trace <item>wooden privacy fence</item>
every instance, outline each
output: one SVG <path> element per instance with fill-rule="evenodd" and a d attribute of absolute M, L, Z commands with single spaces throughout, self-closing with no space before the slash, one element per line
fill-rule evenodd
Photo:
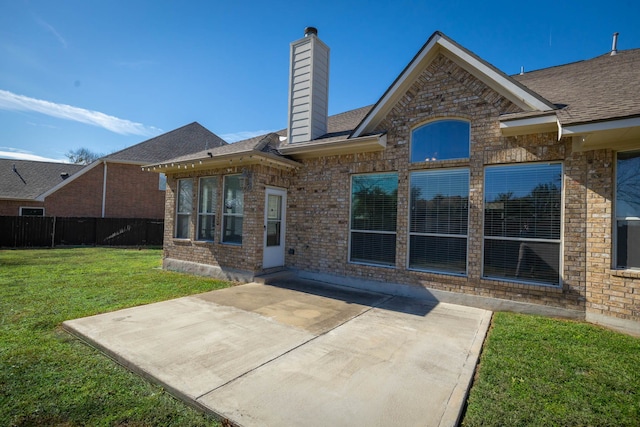
<path fill-rule="evenodd" d="M 120 218 L 91 218 L 33 217 L 26 216 L 16 217 L 0 216 L 0 247 L 9 247 L 13 248 L 26 247 L 51 247 L 67 245 L 129 246 L 156 245 L 162 245 L 163 237 L 164 221 L 156 219 Z"/>

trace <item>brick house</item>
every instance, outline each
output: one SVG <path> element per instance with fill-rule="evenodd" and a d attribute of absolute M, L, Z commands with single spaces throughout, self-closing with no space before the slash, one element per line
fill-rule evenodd
<path fill-rule="evenodd" d="M 71 217 L 114 218 L 139 218 L 164 219 L 165 176 L 155 176 L 142 171 L 142 165 L 167 159 L 179 153 L 184 154 L 198 152 L 204 149 L 226 145 L 226 142 L 199 124 L 195 122 L 106 156 L 86 166 L 70 164 L 6 159 L 0 159 L 0 216 L 20 216 L 25 215 Z"/>
<path fill-rule="evenodd" d="M 167 175 L 164 251 L 164 267 L 248 281 L 275 268 L 286 268 L 303 277 L 415 297 L 428 296 L 471 305 L 582 318 L 640 335 L 640 97 L 640 50 L 614 51 L 592 59 L 509 77 L 440 32 L 434 33 L 375 105 L 327 117 L 329 48 L 318 38 L 316 29 L 308 28 L 303 38 L 291 44 L 288 129 L 145 167 Z"/>

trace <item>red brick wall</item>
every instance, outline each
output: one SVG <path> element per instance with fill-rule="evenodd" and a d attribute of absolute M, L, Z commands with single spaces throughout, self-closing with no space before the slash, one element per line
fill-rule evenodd
<path fill-rule="evenodd" d="M 155 218 L 160 219 L 164 218 L 164 211 L 165 191 L 159 190 L 159 177 L 157 173 L 146 172 L 142 170 L 140 166 L 122 164 L 108 163 L 107 170 L 106 206 L 105 216 L 115 218 Z"/>
<path fill-rule="evenodd" d="M 0 216 L 20 216 L 20 207 L 44 207 L 44 203 L 40 202 L 30 201 L 18 201 L 0 200 Z M 47 213 L 45 208 L 45 210 L 45 216 Z"/>
<path fill-rule="evenodd" d="M 49 216 L 72 217 L 101 217 L 102 195 L 103 165 L 99 164 L 59 189 L 45 199 L 46 215 Z"/>
<path fill-rule="evenodd" d="M 159 179 L 158 174 L 142 171 L 140 166 L 114 163 L 107 163 L 107 176 L 105 217 L 118 218 L 153 218 L 160 219 L 164 218 L 164 202 L 165 192 L 160 190 L 158 186 Z M 45 201 L 45 215 L 50 216 L 73 217 L 102 217 L 104 170 L 105 166 L 102 162 L 47 197 Z"/>

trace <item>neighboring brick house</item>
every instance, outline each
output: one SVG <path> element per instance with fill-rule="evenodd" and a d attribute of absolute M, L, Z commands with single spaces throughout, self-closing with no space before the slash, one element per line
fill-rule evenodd
<path fill-rule="evenodd" d="M 582 318 L 640 335 L 640 49 L 608 53 L 593 59 L 509 77 L 440 32 L 435 32 L 375 105 L 327 117 L 328 50 L 312 28 L 291 45 L 288 130 L 146 166 L 148 170 L 167 174 L 164 252 L 164 267 L 246 280 L 281 267 L 296 271 L 300 276 L 409 296 L 432 296 L 445 301 Z"/>
<path fill-rule="evenodd" d="M 149 163 L 165 160 L 179 153 L 186 154 L 226 145 L 225 141 L 195 122 L 104 157 L 86 166 L 72 164 L 0 159 L 0 216 L 36 215 L 40 216 L 114 218 L 139 218 L 164 219 L 165 185 L 164 176 L 155 176 L 142 171 L 141 166 Z"/>

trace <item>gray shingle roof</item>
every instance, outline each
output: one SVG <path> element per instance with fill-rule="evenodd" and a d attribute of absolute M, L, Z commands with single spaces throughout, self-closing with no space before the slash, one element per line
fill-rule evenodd
<path fill-rule="evenodd" d="M 165 163 L 186 161 L 207 158 L 210 152 L 212 156 L 219 156 L 246 153 L 257 150 L 264 138 L 270 134 L 266 134 L 229 144 L 217 147 L 211 149 L 198 151 L 198 152 L 172 158 L 170 160 L 158 162 L 159 163 Z"/>
<path fill-rule="evenodd" d="M 511 77 L 555 104 L 561 107 L 557 112 L 559 120 L 563 125 L 593 122 L 618 118 L 640 116 L 640 49 L 620 51 L 616 55 L 607 54 L 591 59 L 525 73 Z"/>
<path fill-rule="evenodd" d="M 319 138 L 320 139 L 336 136 L 340 136 L 342 135 L 347 136 L 357 127 L 367 114 L 374 106 L 370 105 L 331 116 L 328 118 L 327 133 Z"/>
<path fill-rule="evenodd" d="M 85 166 L 81 165 L 62 163 L 30 161 L 24 160 L 0 159 L 0 198 L 7 199 L 21 199 L 25 200 L 34 199 L 38 196 L 64 181 L 62 174 L 67 172 L 69 177 L 82 170 Z"/>
<path fill-rule="evenodd" d="M 209 152 L 214 156 L 219 156 L 248 153 L 252 151 L 275 152 L 276 148 L 273 142 L 274 138 L 267 138 L 270 142 L 265 145 L 265 138 L 270 135 L 287 136 L 287 130 L 283 129 L 271 134 L 265 134 L 211 149 L 207 149 L 181 156 L 174 156 L 167 160 L 163 160 L 156 162 L 150 162 L 149 164 L 180 162 L 207 158 Z M 327 133 L 319 138 L 320 139 L 339 137 L 346 138 L 370 110 L 373 106 L 368 106 L 329 116 L 327 126 Z"/>
<path fill-rule="evenodd" d="M 592 59 L 530 72 L 521 75 L 505 76 L 536 96 L 558 106 L 557 115 L 562 125 L 599 121 L 625 117 L 640 116 L 640 98 L 637 93 L 640 86 L 640 48 L 626 51 L 618 51 L 617 55 L 611 56 L 607 54 Z M 229 144 L 207 149 L 200 149 L 183 155 L 173 150 L 166 158 L 147 162 L 153 164 L 195 160 L 209 157 L 209 152 L 213 156 L 223 156 L 267 150 L 273 152 L 273 142 L 265 148 L 262 145 L 267 134 Z M 328 117 L 327 133 L 317 140 L 336 140 L 347 138 L 375 106 L 371 105 Z M 514 116 L 533 116 L 550 112 L 528 112 L 512 114 Z M 275 133 L 280 136 L 285 136 L 288 132 L 284 129 Z M 279 146 L 286 146 L 286 141 Z"/>
<path fill-rule="evenodd" d="M 137 162 L 141 164 L 159 163 L 166 160 L 205 150 L 227 145 L 225 141 L 198 123 L 194 122 L 117 152 L 104 157 L 108 160 L 118 161 Z"/>

